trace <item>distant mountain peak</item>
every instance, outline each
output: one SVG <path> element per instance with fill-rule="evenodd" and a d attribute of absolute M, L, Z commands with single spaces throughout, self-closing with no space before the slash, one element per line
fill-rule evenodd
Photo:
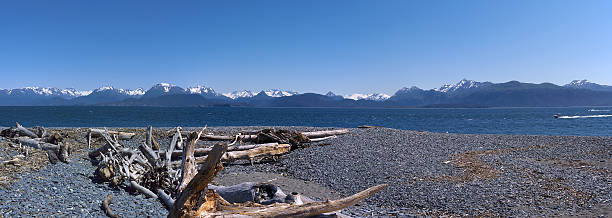
<path fill-rule="evenodd" d="M 413 86 L 409 87 L 404 87 L 397 91 L 400 92 L 406 92 L 417 91 L 421 91 L 423 90 L 416 86 Z"/>
<path fill-rule="evenodd" d="M 216 91 L 215 93 L 214 89 L 200 85 L 193 87 L 189 87 L 188 90 L 190 94 L 216 94 Z"/>
<path fill-rule="evenodd" d="M 298 94 L 297 92 L 289 91 L 285 91 L 277 89 L 271 89 L 267 90 L 262 91 L 267 95 L 271 97 L 281 97 L 290 96 Z"/>
<path fill-rule="evenodd" d="M 336 94 L 331 91 L 329 91 L 324 95 L 331 97 L 333 97 L 338 96 Z"/>
<path fill-rule="evenodd" d="M 236 91 L 229 93 L 223 93 L 222 95 L 227 97 L 231 99 L 244 98 L 250 98 L 256 96 L 254 95 L 256 94 L 251 91 L 247 90 L 244 90 L 240 91 Z"/>
<path fill-rule="evenodd" d="M 146 98 L 158 97 L 164 95 L 184 94 L 188 94 L 188 90 L 186 90 L 181 87 L 167 83 L 160 83 L 156 84 L 148 90 L 143 94 L 143 97 Z"/>
<path fill-rule="evenodd" d="M 236 91 L 229 93 L 223 93 L 222 95 L 232 99 L 243 98 L 251 98 L 259 95 L 260 96 L 277 97 L 281 97 L 290 96 L 298 94 L 297 92 L 280 90 L 278 89 L 270 89 L 266 90 L 263 90 L 257 93 L 249 90 Z"/>
<path fill-rule="evenodd" d="M 388 95 L 383 93 L 363 94 L 355 93 L 356 94 L 347 95 L 343 97 L 347 99 L 358 100 L 364 100 L 383 101 L 389 99 L 391 96 Z"/>
<path fill-rule="evenodd" d="M 601 85 L 596 83 L 593 83 L 585 79 L 581 80 L 574 80 L 567 84 L 563 86 L 569 88 L 583 89 L 587 89 L 597 91 L 612 91 L 612 86 L 605 85 Z"/>
<path fill-rule="evenodd" d="M 458 82 L 454 84 L 446 84 L 442 86 L 439 88 L 434 89 L 434 91 L 449 93 L 467 89 L 478 88 L 482 86 L 487 83 L 478 82 L 473 80 L 463 79 Z"/>

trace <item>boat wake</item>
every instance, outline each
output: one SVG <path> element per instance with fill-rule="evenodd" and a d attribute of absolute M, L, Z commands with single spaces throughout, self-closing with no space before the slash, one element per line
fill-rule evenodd
<path fill-rule="evenodd" d="M 559 119 L 571 119 L 588 118 L 599 118 L 612 117 L 612 115 L 611 115 L 605 114 L 607 115 L 593 115 L 577 116 L 562 116 L 556 117 Z"/>
<path fill-rule="evenodd" d="M 608 112 L 611 110 L 607 109 L 590 109 L 587 111 L 592 112 Z"/>

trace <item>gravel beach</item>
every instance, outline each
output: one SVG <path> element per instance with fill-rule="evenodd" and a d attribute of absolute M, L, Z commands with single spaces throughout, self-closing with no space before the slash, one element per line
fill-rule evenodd
<path fill-rule="evenodd" d="M 360 217 L 401 216 L 577 216 L 610 216 L 612 193 L 612 137 L 497 135 L 472 135 L 422 132 L 380 128 L 366 129 L 351 129 L 351 133 L 297 150 L 280 157 L 277 162 L 259 162 L 252 166 L 248 164 L 227 165 L 220 173 L 214 183 L 222 185 L 230 185 L 248 180 L 267 181 L 277 184 L 285 191 L 296 191 L 320 200 L 333 199 L 353 194 L 372 186 L 384 183 L 390 184 L 387 188 L 356 206 L 343 210 L 344 214 Z M 80 217 L 105 216 L 100 206 L 103 199 L 107 194 L 113 194 L 114 200 L 111 207 L 115 213 L 123 217 L 166 216 L 167 212 L 157 199 L 149 199 L 122 189 L 115 189 L 103 183 L 97 183 L 93 176 L 95 167 L 86 155 L 86 146 L 80 151 L 73 154 L 72 163 L 48 165 L 39 170 L 21 173 L 13 184 L 0 190 L 0 216 L 75 216 Z M 220 134 L 236 133 L 240 131 L 259 130 L 264 127 L 212 127 L 209 131 Z M 304 131 L 330 129 L 305 127 L 276 127 L 280 129 L 294 129 Z M 1 154 L 2 160 L 9 158 L 9 154 Z"/>

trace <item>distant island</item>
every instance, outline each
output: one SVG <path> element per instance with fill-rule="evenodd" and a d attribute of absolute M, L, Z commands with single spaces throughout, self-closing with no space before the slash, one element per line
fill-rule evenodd
<path fill-rule="evenodd" d="M 145 106 L 168 107 L 336 107 L 401 108 L 411 107 L 440 108 L 511 107 L 553 107 L 576 106 L 612 106 L 612 86 L 601 85 L 584 80 L 575 80 L 563 86 L 547 83 L 536 84 L 513 81 L 502 83 L 480 82 L 464 79 L 455 84 L 444 85 L 437 89 L 424 90 L 417 87 L 407 87 L 400 89 L 392 96 L 380 93 L 370 94 L 354 94 L 345 96 L 337 95 L 330 91 L 326 94 L 308 93 L 299 93 L 291 91 L 277 90 L 265 90 L 257 93 L 252 91 L 238 91 L 220 94 L 211 88 L 202 86 L 184 88 L 166 83 L 157 84 L 145 91 L 144 89 L 129 90 L 110 87 L 103 87 L 90 91 L 81 91 L 73 89 L 67 89 L 32 87 L 17 89 L 0 89 L 0 106 Z"/>

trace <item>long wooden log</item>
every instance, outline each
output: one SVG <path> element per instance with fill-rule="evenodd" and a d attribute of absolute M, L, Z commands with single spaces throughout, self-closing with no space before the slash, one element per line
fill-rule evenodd
<path fill-rule="evenodd" d="M 228 146 L 228 147 L 227 151 L 236 151 L 247 150 L 259 147 L 272 145 L 276 145 L 279 143 L 267 143 L 263 144 L 258 144 L 244 145 Z M 198 157 L 199 156 L 205 156 L 213 149 L 210 147 L 206 148 L 195 148 L 194 152 L 194 156 Z M 181 157 L 182 153 L 182 150 L 173 150 L 171 158 L 174 158 Z"/>
<path fill-rule="evenodd" d="M 310 139 L 310 142 L 318 142 L 330 139 L 337 138 L 337 136 L 335 135 L 331 135 L 333 136 L 322 137 L 320 138 L 316 138 Z"/>
<path fill-rule="evenodd" d="M 112 135 L 116 135 L 122 140 L 128 140 L 135 136 L 135 133 L 126 132 L 112 131 L 108 131 L 108 134 Z M 102 129 L 100 129 L 90 128 L 89 131 L 91 133 L 91 137 L 102 137 L 106 132 L 106 130 Z"/>
<path fill-rule="evenodd" d="M 206 193 L 207 188 L 209 183 L 213 180 L 216 175 L 223 167 L 220 163 L 220 160 L 228 146 L 224 144 L 216 144 L 211 151 L 203 165 L 195 176 L 191 180 L 182 192 L 178 196 L 169 213 L 168 217 L 172 218 L 181 217 L 191 214 L 191 208 L 194 208 L 196 199 L 198 198 L 200 193 Z"/>
<path fill-rule="evenodd" d="M 356 204 L 361 201 L 371 196 L 386 187 L 388 184 L 382 184 L 367 189 L 351 196 L 337 200 L 331 201 L 304 203 L 306 204 L 278 204 L 262 207 L 251 207 L 227 206 L 226 210 L 208 213 L 202 213 L 197 217 L 308 217 L 336 211 L 343 209 Z"/>
<path fill-rule="evenodd" d="M 245 159 L 251 161 L 252 164 L 255 157 L 270 157 L 275 156 L 286 153 L 290 151 L 291 145 L 287 144 L 268 143 L 252 149 L 246 150 L 226 152 L 221 159 L 224 162 L 230 162 L 241 159 Z M 195 158 L 195 163 L 200 164 L 204 163 L 208 156 L 201 156 Z M 173 161 L 171 165 L 175 167 L 182 163 L 179 161 Z"/>
<path fill-rule="evenodd" d="M 338 135 L 348 134 L 350 130 L 346 129 L 339 129 L 337 130 L 333 130 L 319 131 L 307 132 L 303 132 L 301 133 L 311 139 L 316 138 L 320 138 L 329 136 Z"/>
<path fill-rule="evenodd" d="M 231 161 L 239 159 L 248 159 L 252 162 L 254 157 L 265 156 L 273 156 L 289 152 L 292 146 L 288 144 L 273 144 L 269 145 L 257 147 L 252 149 L 240 151 L 236 151 L 228 152 L 223 155 L 222 160 L 231 162 Z M 196 162 L 198 162 L 197 160 L 196 158 Z"/>
<path fill-rule="evenodd" d="M 231 141 L 237 139 L 241 141 L 257 141 L 258 137 L 258 135 L 240 135 L 234 136 L 214 135 L 205 135 L 201 136 L 202 141 L 203 140 L 216 141 Z M 346 129 L 340 129 L 336 130 L 315 131 L 309 132 L 300 132 L 309 138 L 311 139 L 327 137 L 337 135 L 348 134 L 350 130 Z"/>
<path fill-rule="evenodd" d="M 27 137 L 20 137 L 16 138 L 16 140 L 23 145 L 27 145 L 27 146 L 39 149 L 44 150 L 58 151 L 59 147 L 58 145 L 48 143 L 38 140 Z"/>
<path fill-rule="evenodd" d="M 35 133 L 27 129 L 22 126 L 17 122 L 16 121 L 16 126 L 17 130 L 24 134 L 25 135 L 30 137 L 31 138 L 39 138 Z"/>

